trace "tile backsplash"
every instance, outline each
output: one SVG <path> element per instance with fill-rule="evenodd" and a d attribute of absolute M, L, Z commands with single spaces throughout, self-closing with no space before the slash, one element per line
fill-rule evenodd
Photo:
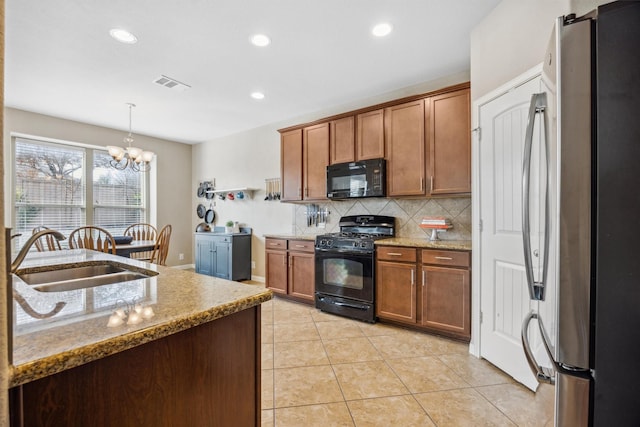
<path fill-rule="evenodd" d="M 293 216 L 292 233 L 298 235 L 316 235 L 339 231 L 338 223 L 341 216 L 350 215 L 371 214 L 392 216 L 396 218 L 396 236 L 411 238 L 429 238 L 432 231 L 418 227 L 424 216 L 443 216 L 450 219 L 453 225 L 451 229 L 439 232 L 439 238 L 443 240 L 471 240 L 471 197 L 462 197 L 458 198 L 406 199 L 371 198 L 344 200 L 316 203 L 320 209 L 328 208 L 329 214 L 324 228 L 313 226 L 307 228 L 306 204 L 293 204 Z"/>

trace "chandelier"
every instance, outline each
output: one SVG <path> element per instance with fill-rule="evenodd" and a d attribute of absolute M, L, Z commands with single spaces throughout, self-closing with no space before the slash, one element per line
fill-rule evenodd
<path fill-rule="evenodd" d="M 109 164 L 117 170 L 123 170 L 129 167 L 134 171 L 139 172 L 147 172 L 150 168 L 150 163 L 155 153 L 149 151 L 145 151 L 139 148 L 133 147 L 131 145 L 134 141 L 131 131 L 132 127 L 131 125 L 132 109 L 136 105 L 132 103 L 126 103 L 129 107 L 129 134 L 122 140 L 126 145 L 126 149 L 118 146 L 107 146 L 108 153 L 113 157 Z"/>

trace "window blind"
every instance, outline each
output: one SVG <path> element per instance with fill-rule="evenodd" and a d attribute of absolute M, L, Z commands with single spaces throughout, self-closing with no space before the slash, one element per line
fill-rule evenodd
<path fill-rule="evenodd" d="M 58 230 L 67 235 L 76 227 L 84 225 L 86 220 L 86 189 L 84 175 L 85 151 L 81 148 L 29 140 L 17 139 L 15 153 L 15 198 L 14 202 L 15 216 L 15 233 L 23 233 L 19 238 L 18 248 L 28 239 L 35 227 L 44 226 Z"/>
<path fill-rule="evenodd" d="M 144 180 L 145 174 L 128 169 L 120 170 L 115 169 L 110 165 L 111 157 L 108 153 L 95 150 L 94 154 L 93 171 L 93 223 L 108 230 L 114 235 L 122 235 L 128 226 L 135 223 L 144 222 L 145 214 Z"/>

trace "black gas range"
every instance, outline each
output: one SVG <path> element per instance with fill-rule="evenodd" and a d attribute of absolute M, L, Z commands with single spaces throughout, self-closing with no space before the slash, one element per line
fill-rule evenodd
<path fill-rule="evenodd" d="M 343 216 L 339 221 L 340 232 L 316 236 L 315 245 L 315 291 L 316 307 L 324 311 L 373 323 L 375 318 L 375 240 L 395 236 L 395 218 L 390 216 L 370 215 Z"/>

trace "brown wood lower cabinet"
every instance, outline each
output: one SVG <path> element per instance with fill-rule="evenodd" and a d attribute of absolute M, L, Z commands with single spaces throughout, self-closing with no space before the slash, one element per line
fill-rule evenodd
<path fill-rule="evenodd" d="M 290 297 L 298 301 L 313 304 L 315 289 L 315 269 L 314 240 L 266 238 L 266 287 L 270 289 L 279 295 Z"/>
<path fill-rule="evenodd" d="M 260 307 L 257 306 L 71 369 L 10 389 L 11 426 L 260 426 L 261 404 Z"/>
<path fill-rule="evenodd" d="M 455 251 L 408 248 L 404 247 L 381 246 L 377 247 L 376 314 L 379 319 L 397 322 L 468 341 L 470 340 L 470 318 L 471 314 L 470 301 L 470 253 L 465 251 Z"/>

